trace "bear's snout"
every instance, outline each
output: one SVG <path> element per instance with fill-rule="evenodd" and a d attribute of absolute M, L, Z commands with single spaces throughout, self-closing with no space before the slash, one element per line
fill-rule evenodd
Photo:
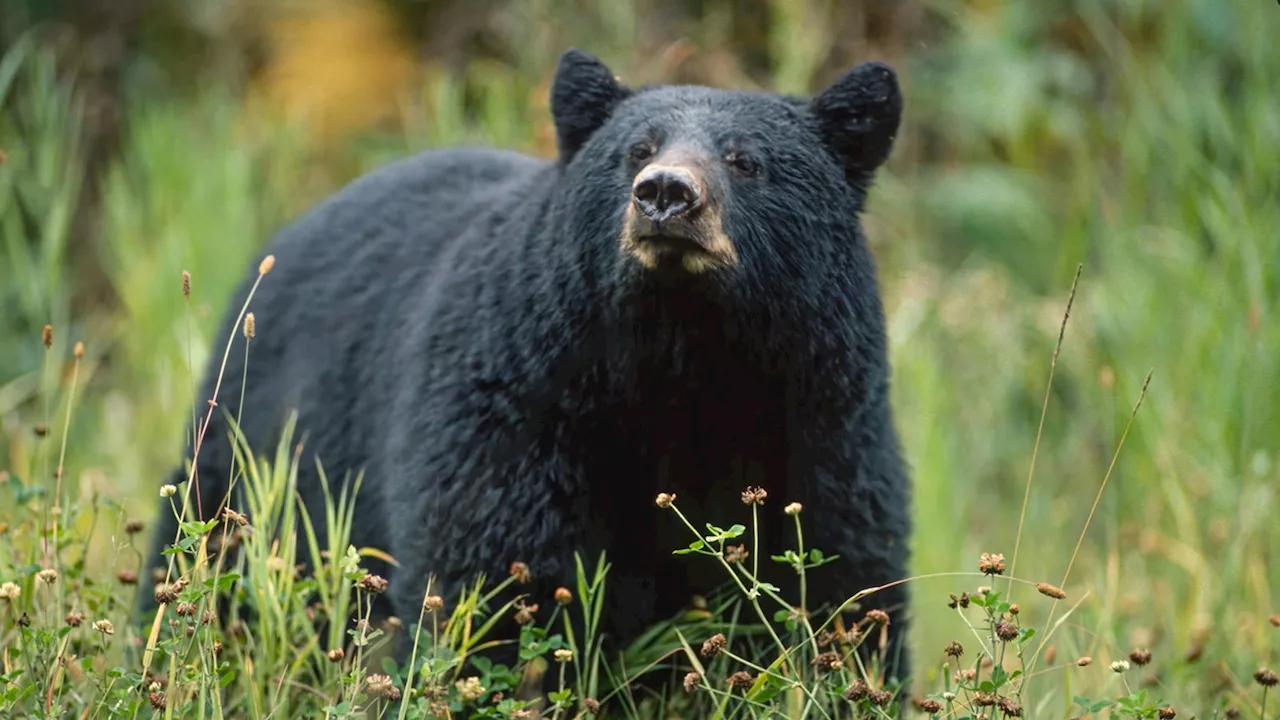
<path fill-rule="evenodd" d="M 632 200 L 641 213 L 654 222 L 659 223 L 694 214 L 703 206 L 705 195 L 703 184 L 690 168 L 668 165 L 651 165 L 637 175 L 632 186 Z"/>
<path fill-rule="evenodd" d="M 673 162 L 667 159 L 649 165 L 639 172 L 632 182 L 622 239 L 622 249 L 646 268 L 653 269 L 664 266 L 696 274 L 715 267 L 730 267 L 737 264 L 737 252 L 722 226 L 722 218 L 713 193 L 697 162 Z"/>

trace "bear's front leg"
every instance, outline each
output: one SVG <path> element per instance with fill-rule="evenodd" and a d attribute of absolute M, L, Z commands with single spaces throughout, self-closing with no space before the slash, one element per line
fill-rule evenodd
<path fill-rule="evenodd" d="M 461 593 L 473 590 L 480 574 L 485 578 L 483 593 L 515 575 L 507 589 L 491 600 L 485 613 L 496 612 L 516 596 L 525 613 L 509 612 L 494 628 L 492 638 L 506 641 L 492 657 L 494 661 L 513 666 L 520 627 L 515 618 L 544 624 L 555 603 L 554 592 L 559 586 L 575 587 L 573 553 L 582 538 L 580 519 L 585 511 L 580 472 L 561 450 L 519 426 L 481 427 L 482 414 L 457 413 L 455 422 L 434 435 L 413 433 L 418 442 L 397 442 L 399 473 L 381 478 L 392 553 L 401 566 L 393 571 L 389 591 L 395 612 L 409 624 L 417 618 L 431 578 L 430 594 L 443 598 L 445 618 L 456 609 Z M 477 628 L 487 618 L 475 618 Z"/>

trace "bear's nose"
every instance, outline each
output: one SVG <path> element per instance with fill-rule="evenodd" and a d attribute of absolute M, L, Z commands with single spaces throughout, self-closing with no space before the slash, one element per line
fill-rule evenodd
<path fill-rule="evenodd" d="M 655 221 L 665 221 L 688 214 L 700 206 L 703 198 L 697 180 L 690 171 L 679 167 L 654 165 L 643 170 L 635 179 L 632 190 L 634 203 L 646 216 Z"/>

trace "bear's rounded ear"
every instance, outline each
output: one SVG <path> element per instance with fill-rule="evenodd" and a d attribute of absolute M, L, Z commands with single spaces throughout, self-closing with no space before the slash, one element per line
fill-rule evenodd
<path fill-rule="evenodd" d="M 550 105 L 556 128 L 560 162 L 567 163 L 584 143 L 607 121 L 616 105 L 630 94 L 630 90 L 620 84 L 607 66 L 593 55 L 573 47 L 561 55 L 552 83 Z"/>
<path fill-rule="evenodd" d="M 810 107 L 818 133 L 844 164 L 847 180 L 856 185 L 865 185 L 872 175 L 888 158 L 899 127 L 903 106 L 903 100 L 895 71 L 887 64 L 872 61 L 856 66 L 811 100 Z"/>

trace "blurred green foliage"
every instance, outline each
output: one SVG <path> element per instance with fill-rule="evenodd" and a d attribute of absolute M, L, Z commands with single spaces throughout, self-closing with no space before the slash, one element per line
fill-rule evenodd
<path fill-rule="evenodd" d="M 90 173 L 81 127 L 92 69 L 56 74 L 58 52 L 38 34 L 15 35 L 0 65 L 0 148 L 0 303 L 0 468 L 24 466 L 45 411 L 37 399 L 43 323 L 57 327 L 54 358 L 82 338 L 101 359 L 68 452 L 70 475 L 112 491 L 138 515 L 149 515 L 160 474 L 177 457 L 195 369 L 201 368 L 229 291 L 272 230 L 358 173 L 420 148 L 479 141 L 547 154 L 551 139 L 544 92 L 557 54 L 570 44 L 596 51 L 628 81 L 691 81 L 810 92 L 856 61 L 878 55 L 900 68 L 909 107 L 899 146 L 873 193 L 866 221 L 881 267 L 891 324 L 898 416 L 917 482 L 916 574 L 972 569 L 981 550 L 1012 552 L 1051 358 L 1075 266 L 1085 266 L 1051 393 L 1016 571 L 1059 582 L 1146 373 L 1154 370 L 1151 386 L 1067 585 L 1082 606 L 1060 630 L 1058 666 L 1082 653 L 1113 660 L 1140 643 L 1175 658 L 1199 649 L 1207 660 L 1173 662 L 1159 680 L 1168 694 L 1207 704 L 1214 692 L 1241 693 L 1256 663 L 1273 656 L 1277 637 L 1264 620 L 1279 606 L 1277 492 L 1280 479 L 1280 298 L 1276 274 L 1280 264 L 1280 7 L 1268 2 L 909 0 L 886 6 L 818 0 L 666 0 L 652 5 L 604 0 L 462 3 L 397 1 L 393 23 L 371 23 L 361 45 L 334 42 L 317 21 L 282 23 L 297 8 L 226 1 L 201 3 L 184 27 L 200 44 L 174 49 L 140 17 L 123 32 L 139 47 L 120 58 L 118 149 L 100 172 Z M 958 631 L 945 594 L 974 588 L 942 578 L 920 582 L 916 640 L 924 667 Z M 341 89 L 396 78 L 355 115 Z M 359 73 L 272 74 L 286 58 L 291 69 L 349 64 Z M 84 263 L 101 263 L 109 288 L 79 285 Z M 86 187 L 98 197 L 90 223 L 71 222 Z M 179 292 L 184 268 L 194 277 L 191 315 Z M 381 5 L 353 3 L 333 12 L 380 12 Z"/>

